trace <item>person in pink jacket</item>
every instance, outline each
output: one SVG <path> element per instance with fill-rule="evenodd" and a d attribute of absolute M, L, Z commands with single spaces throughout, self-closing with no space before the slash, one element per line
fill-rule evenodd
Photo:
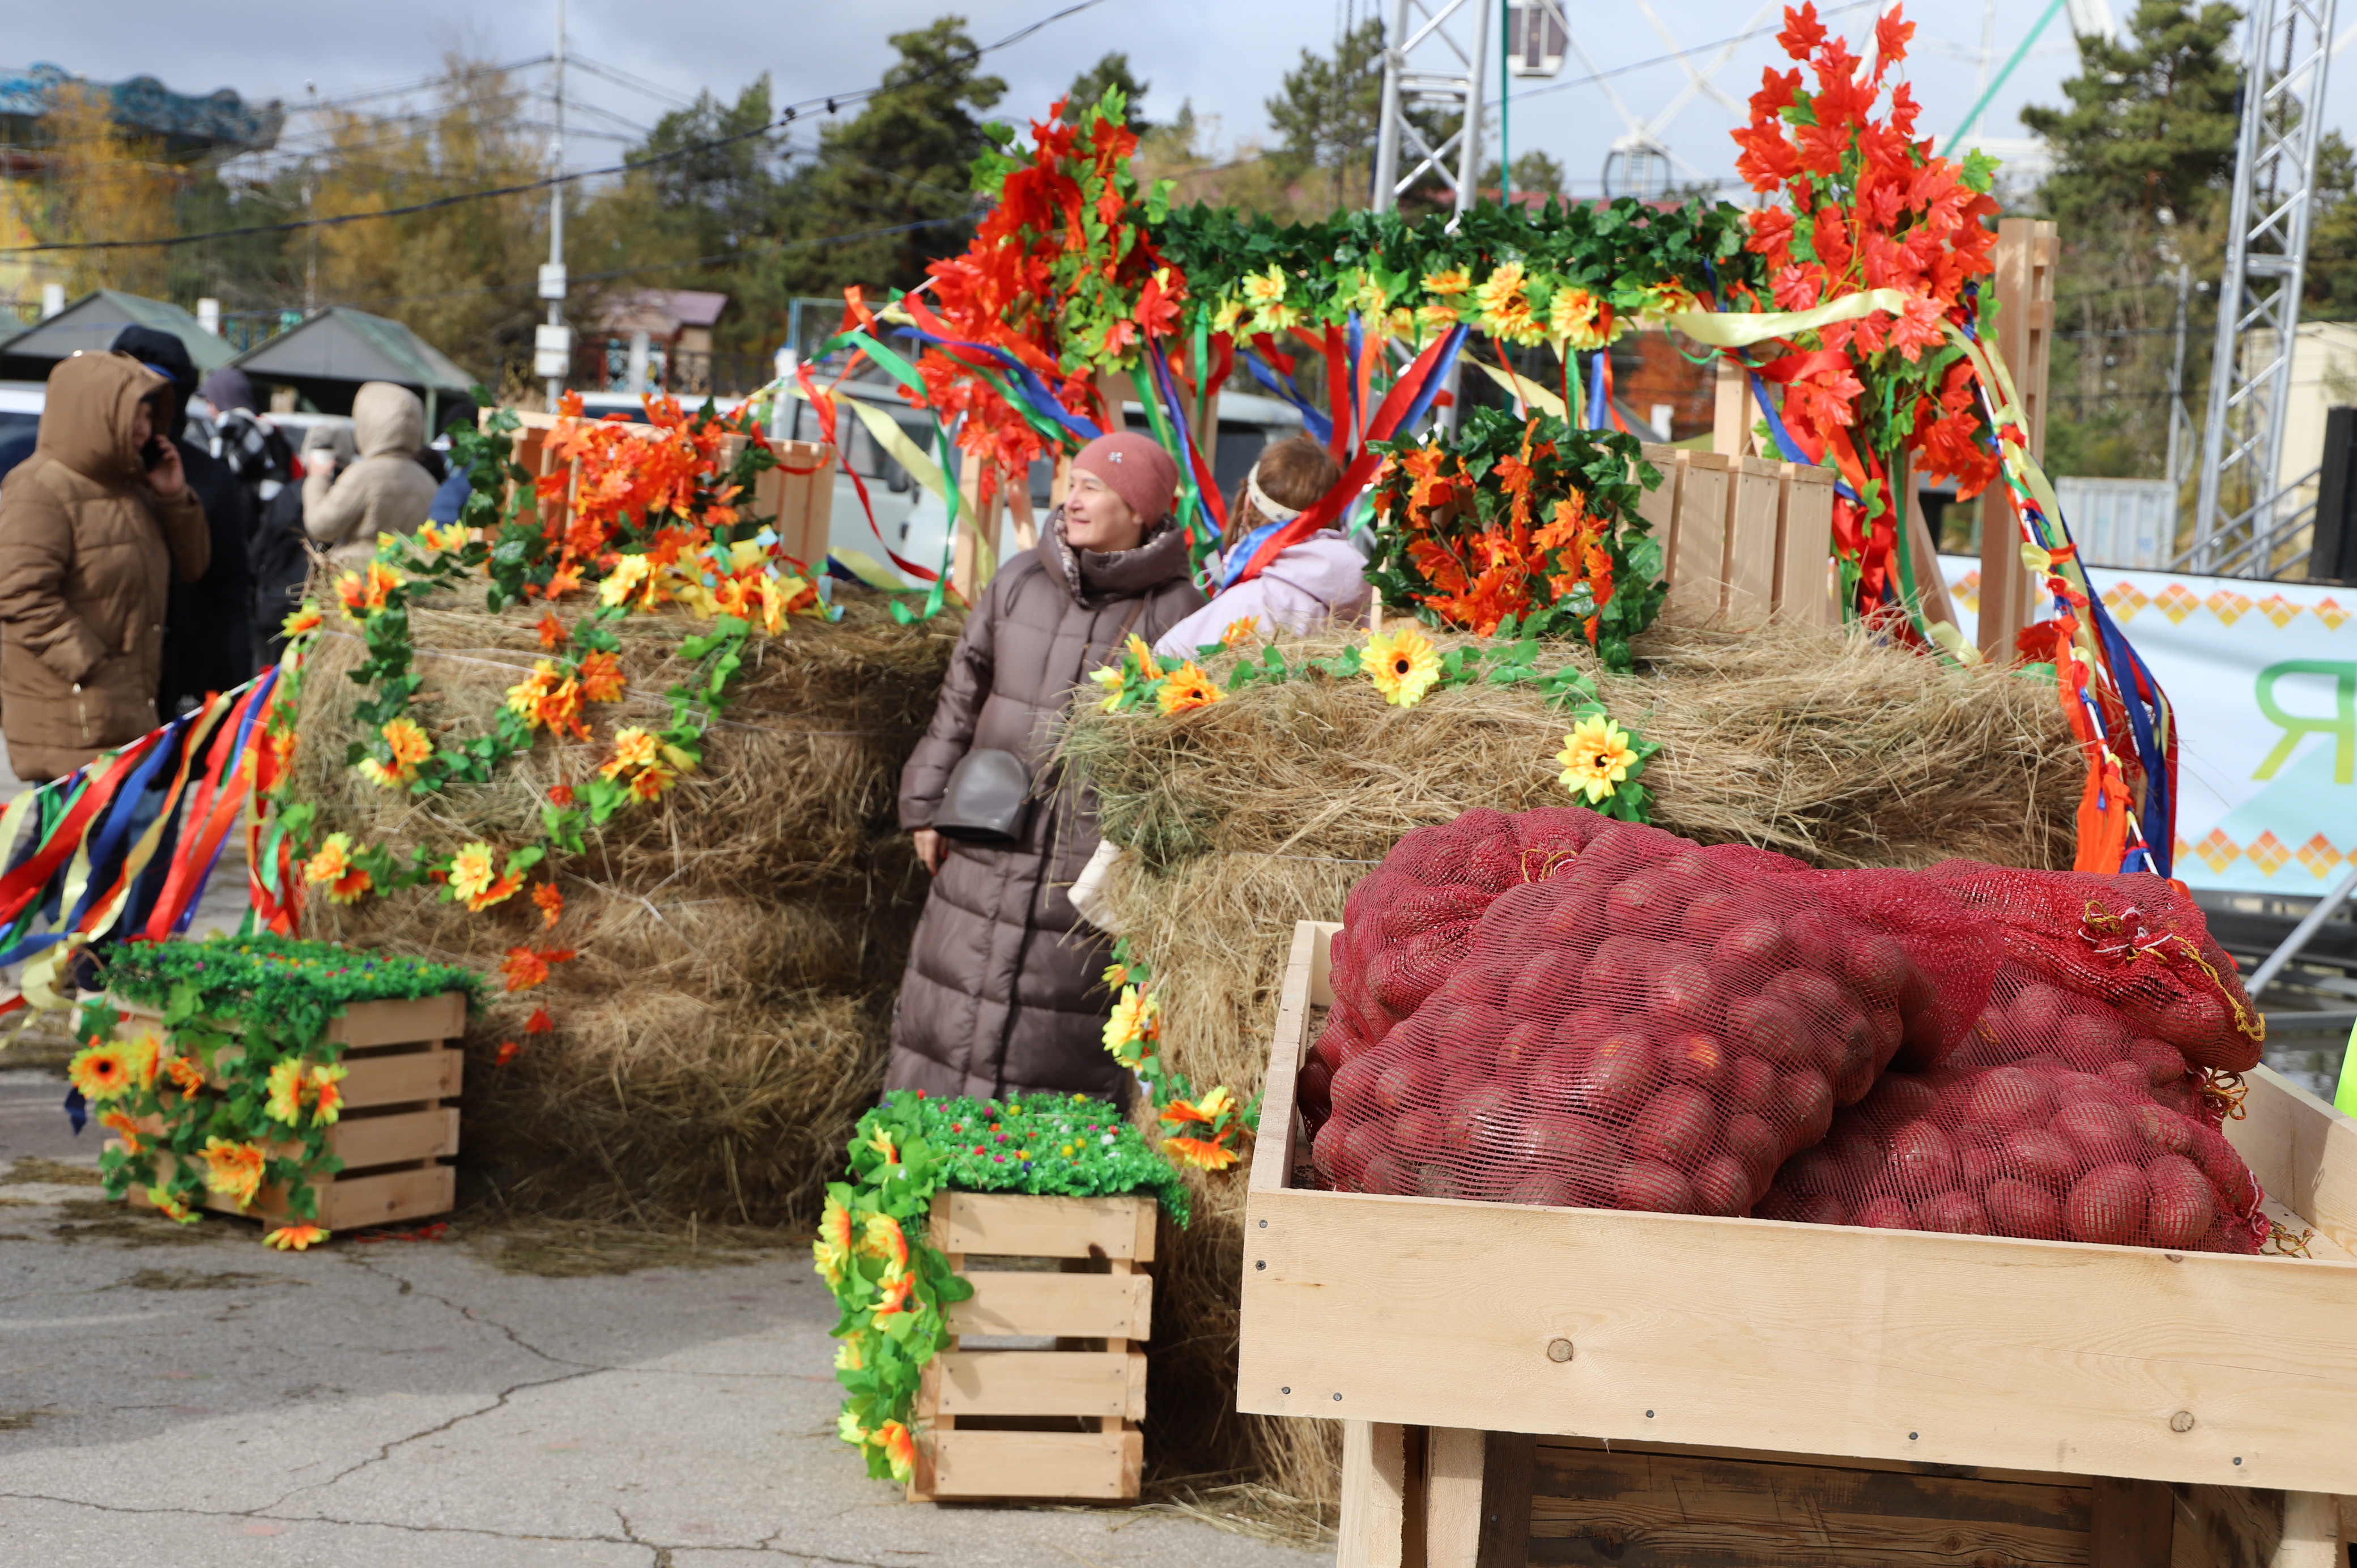
<path fill-rule="evenodd" d="M 1266 537 L 1316 503 L 1340 478 L 1340 467 L 1321 445 L 1303 435 L 1269 446 L 1232 499 L 1223 550 L 1214 570 L 1215 596 L 1209 604 L 1169 629 L 1154 647 L 1156 654 L 1173 660 L 1195 657 L 1200 647 L 1219 643 L 1229 626 L 1245 618 L 1255 618 L 1262 637 L 1282 630 L 1297 633 L 1363 624 L 1372 596 L 1363 556 L 1339 528 L 1326 528 L 1284 549 L 1255 578 L 1239 583 L 1234 579 Z"/>

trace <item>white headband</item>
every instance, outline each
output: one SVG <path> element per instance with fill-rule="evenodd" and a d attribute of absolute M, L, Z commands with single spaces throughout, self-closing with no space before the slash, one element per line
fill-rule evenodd
<path fill-rule="evenodd" d="M 1286 507 L 1273 500 L 1261 487 L 1258 477 L 1259 466 L 1256 462 L 1245 479 L 1248 497 L 1260 514 L 1269 521 L 1283 523 L 1294 521 L 1307 509 Z"/>

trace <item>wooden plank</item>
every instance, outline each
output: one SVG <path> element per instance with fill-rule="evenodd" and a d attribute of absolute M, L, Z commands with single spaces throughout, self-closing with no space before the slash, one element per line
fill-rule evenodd
<path fill-rule="evenodd" d="M 959 477 L 959 507 L 957 516 L 950 520 L 953 533 L 952 586 L 969 605 L 974 602 L 985 581 L 983 552 L 993 545 L 985 545 L 985 532 L 996 519 L 981 517 L 978 504 L 981 473 L 980 459 L 970 453 L 963 458 Z"/>
<path fill-rule="evenodd" d="M 2024 219 L 2002 219 L 1994 252 L 1993 295 L 1998 303 L 1996 340 L 2021 402 L 2027 451 L 2042 462 L 2059 231 L 2053 223 Z M 1991 493 L 1983 503 L 1980 602 L 1977 639 L 1986 657 L 2003 663 L 2015 660 L 2017 635 L 2036 614 L 2033 581 L 2019 558 L 2019 530 L 2001 494 Z"/>
<path fill-rule="evenodd" d="M 1615 1564 L 1619 1568 L 1726 1568 L 1766 1563 L 1924 1565 L 1977 1562 L 2071 1568 L 2086 1563 L 2090 1498 L 2086 1487 L 1995 1483 L 1967 1477 L 1665 1455 L 1641 1452 L 1542 1448 L 1534 1481 L 1530 1558 L 1533 1563 Z"/>
<path fill-rule="evenodd" d="M 952 1334 L 981 1336 L 1049 1336 L 1060 1337 L 1146 1339 L 1151 1337 L 1152 1281 L 1147 1275 L 1070 1274 L 1009 1271 L 976 1271 L 964 1273 L 976 1291 L 971 1299 L 948 1306 L 947 1324 Z"/>
<path fill-rule="evenodd" d="M 1661 545 L 1665 566 L 1674 560 L 1677 543 L 1681 504 L 1680 497 L 1686 471 L 1688 454 L 1683 449 L 1650 444 L 1641 446 L 1641 458 L 1660 473 L 1662 482 L 1652 489 L 1640 489 L 1636 510 Z"/>
<path fill-rule="evenodd" d="M 1749 1462 L 1829 1466 L 1841 1468 L 1877 1469 L 1910 1475 L 1966 1475 L 1982 1479 L 2017 1481 L 2040 1485 L 2092 1486 L 2093 1477 L 2081 1474 L 2039 1470 L 2019 1470 L 1983 1466 L 1964 1466 L 1786 1451 L 1770 1453 L 1745 1447 L 1650 1442 L 1635 1444 L 1560 1434 L 1544 1434 L 1534 1439 L 1540 1448 L 1565 1447 L 1718 1458 Z"/>
<path fill-rule="evenodd" d="M 1405 1537 L 1406 1488 L 1405 1429 L 1394 1424 L 1347 1421 L 1343 1423 L 1343 1456 L 1340 1484 L 1337 1568 L 1405 1568 Z"/>
<path fill-rule="evenodd" d="M 1741 458 L 1732 472 L 1733 486 L 1728 506 L 1725 613 L 1729 627 L 1749 629 L 1768 621 L 1775 604 L 1782 464 L 1749 456 Z"/>
<path fill-rule="evenodd" d="M 319 1197 L 320 1222 L 332 1230 L 340 1231 L 447 1213 L 455 1205 L 455 1165 L 436 1165 L 332 1180 Z M 262 1208 L 269 1208 L 273 1195 L 265 1189 Z"/>
<path fill-rule="evenodd" d="M 958 1430 L 923 1434 L 918 1441 L 929 1458 L 931 1487 L 927 1495 L 939 1498 L 1048 1498 L 1106 1501 L 1134 1498 L 1139 1494 L 1143 1455 L 1142 1434 L 1135 1432 L 1070 1434 Z"/>
<path fill-rule="evenodd" d="M 2097 1477 L 2092 1486 L 2088 1562 L 2092 1568 L 2169 1568 L 2173 1544 L 2175 1505 L 2172 1490 L 2166 1483 Z"/>
<path fill-rule="evenodd" d="M 1435 1428 L 1429 1434 L 1426 1477 L 1426 1561 L 1429 1568 L 1478 1568 L 1482 1520 L 1484 1465 L 1487 1434 L 1480 1429 Z"/>
<path fill-rule="evenodd" d="M 1727 503 L 1733 460 L 1717 454 L 1684 452 L 1684 473 L 1678 495 L 1674 542 L 1667 558 L 1669 593 L 1663 612 L 1663 619 L 1680 625 L 1715 624 L 1722 616 L 1725 593 Z"/>
<path fill-rule="evenodd" d="M 411 1000 L 385 1000 L 351 1003 L 341 1015 L 331 1020 L 324 1038 L 357 1047 L 404 1043 L 458 1039 L 466 1028 L 466 999 L 463 993 L 453 992 Z"/>
<path fill-rule="evenodd" d="M 1102 1257 L 1152 1262 L 1152 1219 L 1141 1224 L 1137 1210 L 1154 1208 L 1154 1199 L 1129 1197 L 1083 1197 L 942 1192 L 932 1199 L 931 1236 L 942 1251 L 990 1255 L 1068 1258 Z"/>
<path fill-rule="evenodd" d="M 1750 456 L 1757 447 L 1754 427 L 1760 416 L 1748 375 L 1724 356 L 1717 361 L 1715 375 L 1715 410 L 1712 451 L 1726 456 Z"/>
<path fill-rule="evenodd" d="M 2331 1496 L 2313 1492 L 2292 1491 L 2284 1496 L 2284 1534 L 2272 1558 L 2271 1568 L 2345 1568 L 2346 1559 L 2342 1554 L 2336 1501 Z"/>
<path fill-rule="evenodd" d="M 463 1053 L 436 1047 L 428 1050 L 360 1058 L 346 1062 L 348 1072 L 341 1084 L 345 1105 L 354 1108 L 452 1098 L 460 1094 L 463 1081 Z"/>
<path fill-rule="evenodd" d="M 1264 1089 L 1264 1107 L 1284 1106 L 1281 1118 L 1265 1110 L 1263 1125 L 1286 1129 L 1285 1136 L 1255 1138 L 1248 1180 L 1251 1191 L 1277 1191 L 1286 1187 L 1295 1158 L 1292 1144 L 1294 1084 L 1301 1058 L 1308 1047 L 1308 1015 L 1313 1004 L 1331 1004 L 1331 991 L 1325 978 L 1330 973 L 1329 938 L 1341 928 L 1337 923 L 1298 921 L 1281 987 L 1275 1036 L 1279 1044 L 1272 1055 Z M 1262 1229 L 1248 1225 L 1245 1237 L 1248 1248 Z"/>
<path fill-rule="evenodd" d="M 2251 1167 L 2260 1186 L 2344 1251 L 2357 1252 L 2357 1122 L 2264 1066 L 2244 1072 L 2244 1117 L 2225 1122 L 2224 1133 Z"/>
<path fill-rule="evenodd" d="M 379 1165 L 455 1156 L 458 1151 L 460 1115 L 458 1108 L 451 1105 L 381 1116 L 343 1117 L 328 1130 L 328 1150 L 341 1159 L 349 1171 Z"/>
<path fill-rule="evenodd" d="M 1923 482 L 1920 472 L 1910 470 L 1903 476 L 1906 494 L 1905 523 L 1918 602 L 1923 615 L 1928 620 L 1957 625 L 1955 611 L 1939 564 L 1936 544 L 1931 531 L 1922 500 Z"/>
<path fill-rule="evenodd" d="M 926 1366 L 923 1376 L 931 1391 L 928 1408 L 945 1415 L 1091 1416 L 1142 1421 L 1145 1417 L 1146 1359 L 1143 1352 L 953 1350 L 942 1353 Z"/>
<path fill-rule="evenodd" d="M 1486 1434 L 1481 1500 L 1481 1522 L 1476 1568 L 1527 1568 L 1534 1500 L 1536 1439 L 1528 1434 L 1493 1433 Z"/>
<path fill-rule="evenodd" d="M 1807 624 L 1839 625 L 1841 617 L 1830 585 L 1831 522 L 1834 496 L 1831 476 L 1822 468 L 1787 463 L 1780 466 L 1781 490 L 1776 566 L 1772 599 L 1778 618 Z"/>
<path fill-rule="evenodd" d="M 2177 1514 L 2170 1568 L 2270 1568 L 2285 1533 L 2285 1495 L 2279 1491 L 2228 1486 L 2180 1486 L 2174 1488 Z"/>

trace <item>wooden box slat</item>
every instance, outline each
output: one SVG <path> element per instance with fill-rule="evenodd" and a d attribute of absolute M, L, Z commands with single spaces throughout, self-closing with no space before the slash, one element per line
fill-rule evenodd
<path fill-rule="evenodd" d="M 328 1150 L 344 1162 L 347 1172 L 388 1165 L 455 1157 L 459 1148 L 460 1112 L 457 1106 L 443 1106 L 377 1116 L 342 1118 L 328 1130 Z M 350 1179 L 340 1172 L 336 1180 Z"/>
<path fill-rule="evenodd" d="M 1678 491 L 1674 546 L 1667 557 L 1669 592 L 1662 610 L 1662 619 L 1670 624 L 1700 625 L 1718 621 L 1722 612 L 1732 459 L 1714 454 L 1689 451 L 1682 454 L 1684 471 Z"/>
<path fill-rule="evenodd" d="M 2357 1492 L 2357 1264 L 1654 1214 L 1303 1191 L 1286 1187 L 1293 1152 L 1272 1135 L 1254 1153 L 1246 1218 L 1239 1409 L 1252 1412 L 1597 1437 L 2333 1493 Z M 1331 1000 L 1317 952 L 1336 927 L 1303 922 L 1281 995 L 1279 1035 L 1264 1096 L 1265 1126 L 1288 1128 L 1309 1007 Z M 2303 1118 L 2314 1128 L 2279 1155 L 2315 1195 L 2347 1192 L 2350 1138 L 2264 1068 L 2247 1076 L 2257 1129 Z M 1568 1363 L 1547 1359 L 1556 1338 L 1576 1346 Z"/>
<path fill-rule="evenodd" d="M 1831 526 L 1834 494 L 1831 476 L 1821 468 L 1788 463 L 1780 466 L 1780 510 L 1773 600 L 1778 618 L 1803 624 L 1832 626 L 1841 624 L 1831 576 Z"/>
<path fill-rule="evenodd" d="M 929 1408 L 935 1415 L 1080 1416 L 1142 1421 L 1145 1417 L 1146 1359 L 1142 1352 L 981 1350 L 950 1350 L 938 1355 L 925 1369 Z"/>
<path fill-rule="evenodd" d="M 931 1231 L 935 1245 L 946 1252 L 1055 1258 L 1100 1257 L 1148 1262 L 1154 1256 L 1156 1205 L 1152 1198 L 1039 1197 L 1019 1195 L 949 1192 L 935 1196 Z"/>
<path fill-rule="evenodd" d="M 436 1047 L 416 1052 L 346 1060 L 347 1075 L 341 1083 L 345 1104 L 355 1109 L 456 1097 L 463 1089 L 463 1052 Z"/>
<path fill-rule="evenodd" d="M 946 1316 L 949 1331 L 961 1336 L 1013 1336 L 1146 1339 L 1151 1337 L 1152 1279 L 1145 1274 L 1072 1274 L 979 1270 L 967 1275 L 976 1293 L 970 1300 L 950 1305 Z"/>
<path fill-rule="evenodd" d="M 1143 1460 L 1143 1434 L 1134 1429 L 1118 1432 L 1073 1434 L 952 1430 L 920 1435 L 915 1492 L 940 1499 L 1024 1498 L 1109 1501 L 1135 1498 L 1140 1491 Z"/>

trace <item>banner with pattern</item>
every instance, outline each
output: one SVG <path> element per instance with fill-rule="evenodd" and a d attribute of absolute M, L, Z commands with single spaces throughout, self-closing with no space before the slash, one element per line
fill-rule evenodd
<path fill-rule="evenodd" d="M 2196 888 L 2312 897 L 2323 894 L 2357 857 L 2357 588 L 2089 567 L 2090 581 L 2167 692 L 2178 715 L 2180 751 L 2175 874 Z M 1976 557 L 1941 557 L 1965 637 L 1975 637 L 1980 573 Z"/>

